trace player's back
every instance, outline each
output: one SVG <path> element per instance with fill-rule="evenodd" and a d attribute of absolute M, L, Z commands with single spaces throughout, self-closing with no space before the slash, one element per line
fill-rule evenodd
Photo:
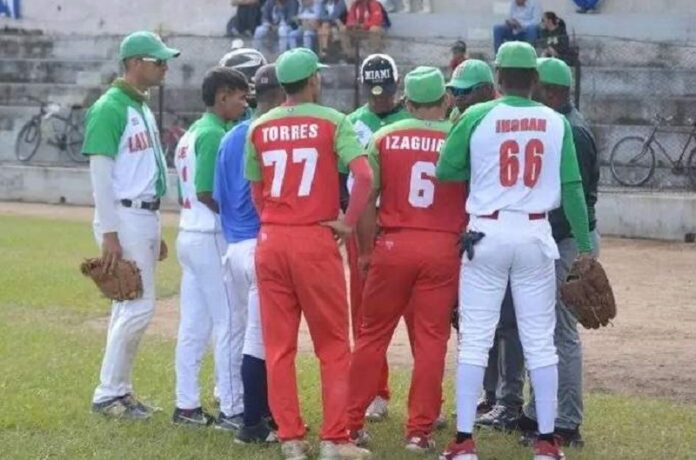
<path fill-rule="evenodd" d="M 337 218 L 339 209 L 338 164 L 343 134 L 347 129 L 354 136 L 354 132 L 346 116 L 330 108 L 309 103 L 292 106 L 281 106 L 270 111 L 253 123 L 248 136 L 248 154 L 255 155 L 261 173 L 264 201 L 261 222 L 294 225 L 307 225 Z"/>
<path fill-rule="evenodd" d="M 473 125 L 469 147 L 471 177 L 467 211 L 473 215 L 487 215 L 500 210 L 534 213 L 547 212 L 560 206 L 561 178 L 561 162 L 566 125 L 562 116 L 551 109 L 528 99 L 508 96 L 497 100 L 474 106 L 465 113 L 466 122 Z"/>
<path fill-rule="evenodd" d="M 380 198 L 379 221 L 382 228 L 391 229 L 405 228 L 460 233 L 464 227 L 466 218 L 465 210 L 466 188 L 464 183 L 441 182 L 435 179 L 435 169 L 444 140 L 451 126 L 448 121 L 429 121 L 410 119 L 397 122 L 378 131 L 374 138 L 374 146 L 370 148 L 370 160 L 378 175 L 375 179 L 379 184 L 381 193 Z"/>

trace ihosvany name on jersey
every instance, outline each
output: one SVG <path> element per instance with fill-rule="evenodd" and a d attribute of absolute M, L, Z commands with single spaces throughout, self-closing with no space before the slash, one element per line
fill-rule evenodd
<path fill-rule="evenodd" d="M 385 139 L 387 149 L 392 150 L 412 150 L 427 151 L 439 153 L 441 148 L 444 143 L 444 139 L 425 136 L 408 136 L 388 135 Z"/>
<path fill-rule="evenodd" d="M 306 123 L 288 126 L 287 125 L 277 126 L 271 126 L 262 128 L 263 142 L 284 141 L 291 141 L 307 139 L 314 139 L 318 137 L 319 129 L 319 125 L 315 123 L 308 124 Z"/>
<path fill-rule="evenodd" d="M 519 119 L 512 119 L 496 120 L 496 132 L 501 133 L 525 131 L 531 131 L 546 132 L 546 126 L 547 120 L 542 118 L 523 118 Z"/>

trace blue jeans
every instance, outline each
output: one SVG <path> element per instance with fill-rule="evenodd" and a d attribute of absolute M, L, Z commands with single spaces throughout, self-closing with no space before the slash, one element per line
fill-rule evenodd
<path fill-rule="evenodd" d="M 596 8 L 599 2 L 599 0 L 574 0 L 574 3 L 580 8 L 586 10 L 588 10 Z"/>
<path fill-rule="evenodd" d="M 278 51 L 281 53 L 289 49 L 295 48 L 299 46 L 299 40 L 302 35 L 302 31 L 299 29 L 292 29 L 289 25 L 282 23 L 277 26 L 278 44 Z M 254 48 L 261 49 L 261 41 L 268 36 L 272 29 L 271 25 L 267 23 L 263 23 L 257 27 L 254 33 Z"/>
<path fill-rule="evenodd" d="M 496 53 L 498 49 L 505 41 L 525 41 L 534 46 L 538 36 L 538 25 L 533 25 L 524 27 L 519 31 L 513 33 L 513 29 L 504 24 L 494 25 L 493 31 L 494 39 L 494 50 Z"/>

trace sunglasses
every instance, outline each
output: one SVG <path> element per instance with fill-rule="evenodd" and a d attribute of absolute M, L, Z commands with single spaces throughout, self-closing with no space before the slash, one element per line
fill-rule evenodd
<path fill-rule="evenodd" d="M 154 64 L 159 67 L 166 65 L 166 61 L 165 60 L 149 57 L 142 57 L 141 60 L 145 62 L 149 62 Z"/>
<path fill-rule="evenodd" d="M 465 97 L 469 95 L 473 92 L 478 88 L 484 85 L 485 84 L 479 84 L 472 87 L 466 89 L 456 88 L 450 88 L 451 93 L 453 97 L 458 98 Z"/>

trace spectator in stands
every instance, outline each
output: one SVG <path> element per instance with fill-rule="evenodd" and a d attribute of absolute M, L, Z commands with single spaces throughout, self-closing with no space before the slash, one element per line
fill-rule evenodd
<path fill-rule="evenodd" d="M 232 0 L 231 4 L 237 8 L 236 13 L 229 21 L 227 27 L 227 36 L 236 36 L 241 35 L 247 37 L 252 37 L 256 28 L 260 24 L 261 12 L 261 0 Z"/>
<path fill-rule="evenodd" d="M 575 11 L 580 14 L 591 13 L 597 13 L 597 8 L 601 0 L 574 0 L 574 2 L 579 8 Z"/>
<path fill-rule="evenodd" d="M 468 58 L 467 53 L 467 47 L 466 43 L 462 40 L 458 40 L 452 45 L 451 50 L 452 56 L 449 65 L 450 73 L 453 73 L 456 68 L 463 62 Z"/>
<path fill-rule="evenodd" d="M 545 57 L 553 57 L 558 58 L 568 63 L 571 54 L 570 47 L 570 42 L 566 27 L 565 21 L 557 16 L 554 12 L 549 11 L 543 14 L 540 28 L 539 39 L 537 42 L 538 55 Z"/>
<path fill-rule="evenodd" d="M 302 36 L 304 48 L 314 49 L 317 33 L 319 26 L 319 14 L 321 6 L 321 2 L 316 0 L 300 0 L 300 5 L 298 15 L 297 17 Z"/>
<path fill-rule="evenodd" d="M 432 13 L 432 0 L 421 0 L 422 8 L 419 12 L 426 13 Z M 403 0 L 403 8 L 402 12 L 407 13 L 416 12 L 412 8 L 412 4 L 415 0 Z"/>
<path fill-rule="evenodd" d="M 382 4 L 376 0 L 355 0 L 348 11 L 346 22 L 346 29 L 341 35 L 342 48 L 348 59 L 352 58 L 354 54 L 354 48 L 353 39 L 362 39 L 366 33 L 369 38 L 369 47 L 372 54 L 380 51 L 383 45 L 383 36 L 386 30 L 390 25 L 388 15 Z"/>
<path fill-rule="evenodd" d="M 496 52 L 503 42 L 513 40 L 525 41 L 533 45 L 535 44 L 538 34 L 541 17 L 541 9 L 536 0 L 511 0 L 510 11 L 509 15 L 504 24 L 495 25 L 493 29 L 494 41 L 494 51 Z"/>
<path fill-rule="evenodd" d="M 347 12 L 347 8 L 345 0 L 320 0 L 319 19 L 320 24 L 319 35 L 319 55 L 321 60 L 326 61 L 328 54 L 328 48 L 334 29 L 339 32 L 344 32 L 346 28 Z"/>
<path fill-rule="evenodd" d="M 266 0 L 262 10 L 262 23 L 256 29 L 254 35 L 254 47 L 258 49 L 261 48 L 261 41 L 273 33 L 277 34 L 278 40 L 279 52 L 283 52 L 288 49 L 293 48 L 298 46 L 298 40 L 302 33 L 297 24 L 298 6 L 298 0 Z"/>

